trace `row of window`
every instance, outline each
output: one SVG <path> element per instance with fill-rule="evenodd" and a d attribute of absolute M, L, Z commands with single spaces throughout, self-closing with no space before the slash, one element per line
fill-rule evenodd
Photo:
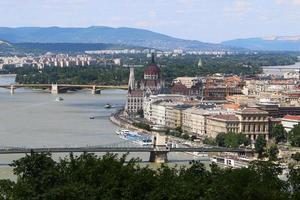
<path fill-rule="evenodd" d="M 260 131 L 264 132 L 268 130 L 268 125 L 256 125 L 258 126 L 254 125 L 250 126 L 251 125 L 246 126 L 248 125 L 243 125 L 242 128 L 242 132 L 260 132 Z"/>
<path fill-rule="evenodd" d="M 243 120 L 265 120 L 268 118 L 266 117 L 243 117 Z"/>

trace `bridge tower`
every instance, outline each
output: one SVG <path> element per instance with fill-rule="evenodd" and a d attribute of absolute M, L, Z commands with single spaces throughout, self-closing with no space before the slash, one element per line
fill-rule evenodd
<path fill-rule="evenodd" d="M 11 85 L 10 88 L 10 94 L 14 94 L 15 93 L 15 89 L 14 85 Z"/>
<path fill-rule="evenodd" d="M 166 163 L 168 160 L 167 155 L 170 150 L 167 146 L 166 143 L 166 138 L 165 136 L 161 136 L 158 132 L 154 137 L 153 142 L 153 147 L 154 147 L 153 151 L 150 152 L 150 157 L 149 161 L 151 162 L 160 163 Z"/>
<path fill-rule="evenodd" d="M 100 89 L 96 89 L 96 87 L 97 86 L 93 85 L 92 92 L 93 95 L 97 94 L 101 94 L 101 90 Z"/>
<path fill-rule="evenodd" d="M 51 94 L 59 94 L 59 91 L 58 84 L 52 84 L 51 87 Z"/>

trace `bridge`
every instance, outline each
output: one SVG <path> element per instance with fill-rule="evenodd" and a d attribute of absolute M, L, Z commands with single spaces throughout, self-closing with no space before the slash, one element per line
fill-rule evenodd
<path fill-rule="evenodd" d="M 127 90 L 129 86 L 125 85 L 92 85 L 68 84 L 13 84 L 9 85 L 5 84 L 7 85 L 0 85 L 0 89 L 1 88 L 9 89 L 11 94 L 14 94 L 16 89 L 20 88 L 24 88 L 39 89 L 46 90 L 54 94 L 64 93 L 68 91 L 74 91 L 84 89 L 90 89 L 92 92 L 92 94 L 101 94 L 101 91 L 107 89 L 120 89 Z"/>
<path fill-rule="evenodd" d="M 173 148 L 157 143 L 150 146 L 132 146 L 131 142 L 126 141 L 126 142 L 109 145 L 96 146 L 76 147 L 53 147 L 49 148 L 45 147 L 41 148 L 12 147 L 0 147 L 0 154 L 25 154 L 33 152 L 38 153 L 80 153 L 84 152 L 91 153 L 119 153 L 142 152 L 146 152 L 150 153 L 149 162 L 164 163 L 168 161 L 167 154 L 173 152 L 198 152 L 202 153 L 217 152 L 229 152 L 241 154 L 253 154 L 253 150 L 249 149 L 243 149 L 239 148 L 235 149 L 233 148 L 211 147 L 179 147 Z"/>

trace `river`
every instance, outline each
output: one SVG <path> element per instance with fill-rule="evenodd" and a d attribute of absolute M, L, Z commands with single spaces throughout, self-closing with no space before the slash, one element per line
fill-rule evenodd
<path fill-rule="evenodd" d="M 0 147 L 77 147 L 91 145 L 106 145 L 123 142 L 115 133 L 117 127 L 109 121 L 109 116 L 125 103 L 126 91 L 120 90 L 104 90 L 101 95 L 92 95 L 90 90 L 85 90 L 62 94 L 58 94 L 65 100 L 60 102 L 55 102 L 56 96 L 41 90 L 21 89 L 17 89 L 12 96 L 9 90 L 0 88 Z M 182 153 L 172 153 L 167 156 L 174 163 L 184 162 L 193 157 Z M 7 164 L 21 157 L 21 155 L 0 155 L 0 164 Z M 11 175 L 11 168 L 5 166 L 0 168 L 0 178 L 9 178 Z M 15 76 L 0 76 L 0 84 L 9 84 L 14 83 Z M 131 153 L 130 157 L 138 157 L 145 161 L 149 160 L 149 153 Z M 104 107 L 107 102 L 117 107 L 112 109 L 105 109 Z M 91 120 L 91 115 L 96 118 Z"/>
<path fill-rule="evenodd" d="M 296 62 L 295 64 L 291 65 L 272 66 L 262 66 L 262 67 L 264 74 L 278 75 L 282 75 L 287 72 L 293 72 L 300 69 L 300 62 Z"/>

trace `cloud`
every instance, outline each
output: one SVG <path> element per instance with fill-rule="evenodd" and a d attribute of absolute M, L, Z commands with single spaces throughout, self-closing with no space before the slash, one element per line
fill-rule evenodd
<path fill-rule="evenodd" d="M 249 1 L 245 0 L 235 0 L 232 4 L 224 8 L 224 12 L 225 16 L 241 16 L 246 14 L 252 10 L 252 5 Z"/>

